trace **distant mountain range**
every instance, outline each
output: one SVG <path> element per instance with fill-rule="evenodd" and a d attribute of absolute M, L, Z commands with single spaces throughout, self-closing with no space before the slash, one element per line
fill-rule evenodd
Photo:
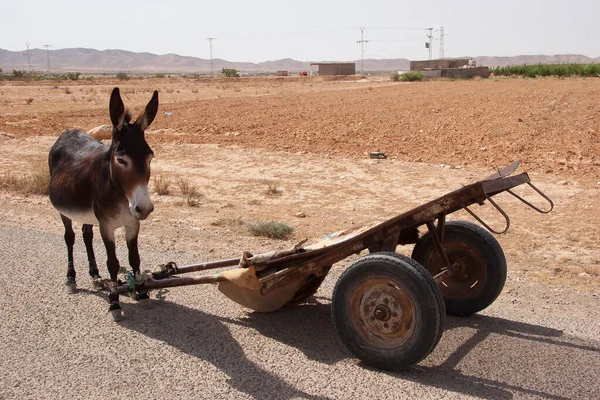
<path fill-rule="evenodd" d="M 51 72 L 60 72 L 75 71 L 91 73 L 115 72 L 142 73 L 205 73 L 210 71 L 210 60 L 173 54 L 159 55 L 148 53 L 139 53 L 121 50 L 98 50 L 82 48 L 73 48 L 49 51 Z M 576 54 L 567 55 L 525 55 L 510 57 L 473 57 L 478 65 L 494 67 L 496 66 L 546 63 L 600 63 L 600 57 L 594 58 Z M 287 58 L 279 60 L 256 63 L 244 62 L 232 62 L 221 59 L 213 59 L 212 64 L 215 71 L 225 68 L 234 68 L 240 71 L 256 73 L 263 72 L 271 72 L 280 70 L 299 71 L 310 69 L 310 63 Z M 0 49 L 0 67 L 6 73 L 10 73 L 13 69 L 24 70 L 28 69 L 28 61 L 24 51 L 11 51 Z M 386 71 L 409 70 L 409 59 L 365 59 L 363 63 L 365 71 Z M 42 49 L 30 49 L 30 56 L 31 68 L 37 71 L 48 71 L 48 53 Z M 356 62 L 357 70 L 360 69 L 361 60 L 349 61 Z"/>

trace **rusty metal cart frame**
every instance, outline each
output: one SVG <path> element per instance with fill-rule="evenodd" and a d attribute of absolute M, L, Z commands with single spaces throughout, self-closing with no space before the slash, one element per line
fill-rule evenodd
<path fill-rule="evenodd" d="M 335 326 L 342 340 L 352 353 L 368 364 L 385 369 L 402 369 L 422 360 L 434 349 L 442 334 L 444 313 L 466 315 L 479 311 L 490 305 L 501 292 L 506 278 L 506 262 L 500 245 L 490 233 L 475 224 L 445 220 L 448 214 L 464 209 L 489 231 L 497 234 L 506 232 L 510 225 L 509 216 L 491 197 L 506 191 L 539 213 L 549 213 L 554 206 L 551 199 L 534 186 L 526 172 L 511 176 L 520 165 L 517 161 L 487 178 L 456 190 L 383 222 L 333 233 L 315 245 L 305 246 L 303 242 L 288 250 L 256 255 L 246 252 L 239 258 L 226 259 L 179 267 L 173 262 L 163 265 L 161 269 L 137 283 L 136 288 L 153 289 L 218 282 L 220 291 L 238 303 L 258 311 L 273 311 L 287 305 L 299 303 L 314 294 L 334 263 L 367 249 L 370 254 L 359 259 L 347 268 L 337 282 L 332 298 L 332 312 Z M 475 204 L 483 205 L 487 200 L 506 220 L 505 230 L 495 231 L 468 207 Z M 511 190 L 526 183 L 549 203 L 549 209 L 541 210 Z M 411 259 L 395 253 L 398 244 L 416 243 Z M 182 277 L 187 273 L 235 266 L 239 267 L 210 275 Z M 121 292 L 131 291 L 131 285 L 123 284 L 117 289 Z M 417 228 L 427 226 L 427 232 L 419 238 Z"/>

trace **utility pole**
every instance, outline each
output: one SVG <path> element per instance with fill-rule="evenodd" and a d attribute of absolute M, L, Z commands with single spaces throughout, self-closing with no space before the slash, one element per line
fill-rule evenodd
<path fill-rule="evenodd" d="M 444 59 L 445 56 L 444 51 L 444 37 L 449 35 L 445 34 L 444 33 L 444 28 L 442 27 L 440 27 L 439 34 L 440 48 L 439 53 L 440 51 L 439 57 L 440 59 Z"/>
<path fill-rule="evenodd" d="M 51 72 L 50 61 L 50 55 L 49 50 L 52 45 L 46 44 L 42 46 L 47 50 L 47 57 L 48 71 L 49 76 Z"/>
<path fill-rule="evenodd" d="M 428 38 L 428 42 L 426 42 L 426 48 L 428 49 L 429 53 L 429 66 L 431 70 L 432 66 L 432 52 L 433 32 L 433 28 L 428 28 L 426 29 L 430 32 L 425 36 Z"/>
<path fill-rule="evenodd" d="M 30 75 L 31 73 L 31 64 L 30 59 L 31 53 L 29 49 L 29 43 L 26 43 L 26 47 L 27 49 L 25 53 L 22 55 L 26 55 L 28 59 L 28 71 Z"/>
<path fill-rule="evenodd" d="M 361 32 L 361 40 L 360 40 L 356 42 L 361 44 L 361 74 L 363 73 L 364 69 L 364 44 L 369 42 L 369 40 L 365 40 L 364 37 L 364 30 L 367 28 L 363 27 L 359 27 L 359 28 Z"/>
<path fill-rule="evenodd" d="M 210 37 L 209 38 L 205 38 L 209 41 L 210 55 L 210 74 L 212 77 L 213 73 L 213 40 L 215 40 L 218 38 Z"/>

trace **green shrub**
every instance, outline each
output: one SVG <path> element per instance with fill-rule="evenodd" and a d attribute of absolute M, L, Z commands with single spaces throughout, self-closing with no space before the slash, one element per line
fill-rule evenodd
<path fill-rule="evenodd" d="M 221 73 L 223 76 L 228 77 L 238 77 L 240 76 L 237 70 L 232 68 L 222 68 Z"/>
<path fill-rule="evenodd" d="M 250 233 L 254 236 L 260 236 L 278 239 L 285 239 L 293 232 L 294 228 L 287 225 L 283 223 L 272 221 L 262 222 L 252 223 L 248 224 L 248 228 Z"/>
<path fill-rule="evenodd" d="M 158 73 L 153 77 L 158 78 L 165 78 L 165 74 L 163 73 Z"/>
<path fill-rule="evenodd" d="M 79 79 L 80 73 L 78 72 L 67 72 L 66 75 L 67 79 L 74 81 L 77 81 Z"/>
<path fill-rule="evenodd" d="M 23 80 L 25 79 L 27 75 L 27 71 L 25 70 L 13 70 L 12 73 L 12 78 L 15 80 Z"/>
<path fill-rule="evenodd" d="M 421 72 L 417 71 L 415 72 L 407 72 L 403 74 L 399 75 L 399 80 L 407 82 L 420 81 L 423 79 L 423 75 Z"/>
<path fill-rule="evenodd" d="M 123 72 L 120 72 L 116 74 L 116 78 L 120 80 L 129 80 L 130 78 L 131 77 L 127 74 Z"/>
<path fill-rule="evenodd" d="M 397 72 L 393 72 L 390 77 L 391 80 L 396 82 L 400 80 L 400 74 Z"/>

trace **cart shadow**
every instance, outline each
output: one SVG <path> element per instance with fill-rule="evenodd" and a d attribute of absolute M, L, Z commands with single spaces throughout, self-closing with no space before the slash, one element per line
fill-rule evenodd
<path fill-rule="evenodd" d="M 542 326 L 482 315 L 475 315 L 470 317 L 447 317 L 444 336 L 432 354 L 418 365 L 402 372 L 383 372 L 392 377 L 473 397 L 503 399 L 523 396 L 557 399 L 590 397 L 586 382 L 594 382 L 594 371 L 600 370 L 600 344 L 564 335 L 562 331 Z M 257 398 L 264 398 L 275 392 L 281 398 L 303 397 L 316 398 L 298 390 L 276 375 L 265 370 L 246 358 L 241 343 L 231 335 L 229 326 L 233 324 L 255 330 L 264 336 L 299 350 L 309 359 L 328 365 L 353 357 L 342 344 L 331 322 L 331 307 L 327 298 L 314 298 L 306 304 L 269 313 L 251 312 L 240 318 L 220 317 L 163 300 L 149 312 L 140 309 L 134 304 L 126 304 L 125 312 L 130 315 L 120 325 L 166 343 L 188 354 L 211 363 L 228 375 L 231 387 Z M 357 361 L 365 370 L 372 368 Z"/>
<path fill-rule="evenodd" d="M 424 362 L 406 371 L 388 374 L 399 378 L 413 381 L 421 384 L 480 398 L 509 399 L 515 397 L 539 397 L 553 399 L 590 398 L 588 382 L 594 382 L 596 371 L 600 370 L 600 343 L 571 337 L 556 329 L 477 314 L 469 317 L 447 317 L 444 334 L 438 347 Z"/>
<path fill-rule="evenodd" d="M 540 397 L 552 399 L 568 399 L 578 392 L 582 398 L 587 396 L 585 382 L 594 382 L 594 371 L 600 370 L 600 344 L 568 336 L 559 330 L 542 326 L 482 315 L 467 317 L 447 317 L 444 336 L 435 351 L 420 364 L 402 372 L 386 372 L 390 376 L 465 395 L 482 398 L 509 399 L 515 396 Z M 329 299 L 323 298 L 323 304 L 316 300 L 293 308 L 283 309 L 273 313 L 249 313 L 245 318 L 229 319 L 228 322 L 255 329 L 265 336 L 300 350 L 310 359 L 329 365 L 353 357 L 341 342 L 332 324 Z M 375 370 L 364 364 L 359 364 L 366 369 Z M 498 368 L 492 367 L 500 363 L 505 365 Z M 487 371 L 491 365 L 493 373 Z"/>
<path fill-rule="evenodd" d="M 328 399 L 327 397 L 310 395 L 295 388 L 277 375 L 265 370 L 247 358 L 240 342 L 233 337 L 227 324 L 230 320 L 171 302 L 162 300 L 155 303 L 151 310 L 143 310 L 136 304 L 121 304 L 127 317 L 120 322 L 120 326 L 137 332 L 160 341 L 198 359 L 208 362 L 228 376 L 228 383 L 231 388 L 259 399 L 272 397 L 277 392 L 277 398 L 286 399 L 296 398 L 317 399 Z"/>

